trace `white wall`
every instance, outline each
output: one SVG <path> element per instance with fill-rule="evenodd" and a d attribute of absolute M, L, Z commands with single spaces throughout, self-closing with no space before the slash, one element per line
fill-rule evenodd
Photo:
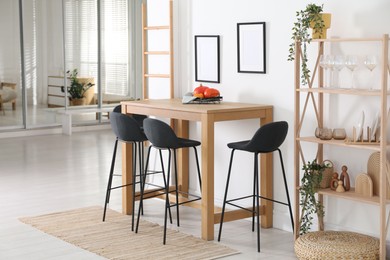
<path fill-rule="evenodd" d="M 287 120 L 291 128 L 286 141 L 282 147 L 288 178 L 290 194 L 293 198 L 293 153 L 294 147 L 293 138 L 294 116 L 294 64 L 287 61 L 288 47 L 291 41 L 291 29 L 295 20 L 295 11 L 302 9 L 309 3 L 323 4 L 319 1 L 287 1 L 277 0 L 273 1 L 257 0 L 180 0 L 175 2 L 176 46 L 176 62 L 175 66 L 177 95 L 180 96 L 200 84 L 194 81 L 194 35 L 221 35 L 221 84 L 205 84 L 219 89 L 225 101 L 234 101 L 270 104 L 274 106 L 274 120 Z M 386 0 L 368 1 L 359 1 L 347 0 L 343 1 L 331 0 L 325 2 L 324 11 L 332 14 L 332 24 L 327 37 L 380 37 L 385 33 L 389 33 L 390 15 L 390 2 Z M 236 24 L 240 22 L 259 22 L 266 21 L 267 74 L 253 74 L 237 73 L 236 32 Z M 379 235 L 379 207 L 342 200 L 337 200 L 330 198 L 325 201 L 326 227 L 332 229 L 346 229 L 374 235 Z M 251 137 L 258 126 L 256 121 L 247 120 L 242 122 L 218 123 L 216 127 L 215 152 L 215 161 L 216 204 L 222 201 L 230 150 L 225 146 L 228 142 L 242 140 Z M 338 115 L 331 118 L 326 118 L 329 127 L 345 127 L 348 133 L 358 119 L 361 110 L 365 110 L 369 121 L 379 108 L 378 102 L 368 102 L 369 105 L 363 105 L 362 100 L 354 98 L 346 100 L 336 97 L 329 100 L 328 110 Z M 351 149 L 339 149 L 335 155 L 329 155 L 329 159 L 335 162 L 336 166 L 335 170 L 339 172 L 343 164 L 348 165 L 353 184 L 357 174 L 365 170 L 365 165 L 358 162 L 367 161 L 370 152 L 361 153 Z M 251 192 L 252 156 L 237 153 L 234 187 L 231 193 L 240 194 L 244 191 Z M 376 51 L 378 46 L 346 46 L 333 44 L 329 51 L 333 53 L 366 55 Z M 287 207 L 275 205 L 274 227 L 290 230 Z M 285 199 L 282 179 L 279 174 L 280 167 L 277 154 L 274 158 L 274 198 Z M 200 139 L 200 126 L 194 123 L 191 126 L 191 136 Z M 366 71 L 362 67 L 356 72 L 359 85 L 363 85 Z M 349 81 L 350 73 L 344 68 L 342 78 Z M 313 159 L 314 155 L 307 154 L 307 160 Z M 315 120 L 312 126 L 308 126 L 314 133 Z M 325 158 L 331 150 L 327 148 Z M 352 107 L 344 106 L 351 103 Z M 375 73 L 380 73 L 377 68 Z"/>

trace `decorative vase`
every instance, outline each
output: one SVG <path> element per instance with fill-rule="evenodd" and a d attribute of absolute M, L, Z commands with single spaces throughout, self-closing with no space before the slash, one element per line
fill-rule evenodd
<path fill-rule="evenodd" d="M 76 99 L 72 99 L 71 101 L 71 105 L 74 106 L 78 106 L 87 104 L 86 103 L 86 98 L 84 97 L 82 98 Z"/>
<path fill-rule="evenodd" d="M 326 39 L 327 35 L 327 29 L 329 29 L 331 24 L 331 14 L 329 13 L 322 13 L 321 15 L 324 22 L 324 28 L 322 31 L 322 33 L 318 32 L 315 33 L 314 30 L 312 32 L 312 38 L 315 39 Z M 314 25 L 313 21 L 312 23 L 311 21 L 310 27 L 313 29 Z"/>
<path fill-rule="evenodd" d="M 333 162 L 329 160 L 324 160 L 322 164 L 323 165 L 324 165 L 327 167 L 323 170 L 322 175 L 322 180 L 320 184 L 320 188 L 325 189 L 325 188 L 329 188 L 330 186 L 334 171 Z"/>

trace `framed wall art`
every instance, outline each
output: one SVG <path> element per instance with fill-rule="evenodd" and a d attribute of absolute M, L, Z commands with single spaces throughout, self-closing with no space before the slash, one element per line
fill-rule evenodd
<path fill-rule="evenodd" d="M 237 42 L 238 68 L 238 72 L 245 73 L 266 73 L 266 26 L 265 22 L 254 22 L 250 23 L 237 23 Z"/>
<path fill-rule="evenodd" d="M 195 81 L 204 82 L 209 82 L 220 83 L 220 39 L 219 35 L 196 35 L 195 38 Z"/>

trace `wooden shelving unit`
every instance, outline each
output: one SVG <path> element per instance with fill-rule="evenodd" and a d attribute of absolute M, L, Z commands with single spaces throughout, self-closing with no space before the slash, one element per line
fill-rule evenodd
<path fill-rule="evenodd" d="M 295 142 L 294 151 L 294 164 L 295 206 L 294 210 L 295 218 L 295 237 L 299 237 L 299 218 L 300 220 L 299 191 L 301 170 L 305 161 L 301 143 L 306 142 L 317 144 L 317 159 L 323 161 L 324 146 L 328 146 L 348 147 L 352 149 L 372 150 L 374 152 L 380 152 L 380 187 L 379 196 L 369 197 L 364 197 L 353 190 L 343 193 L 338 193 L 329 189 L 320 190 L 318 194 L 319 200 L 322 201 L 324 196 L 329 196 L 378 206 L 380 215 L 379 221 L 380 231 L 378 235 L 380 242 L 380 259 L 386 259 L 386 243 L 388 216 L 387 217 L 386 206 L 390 202 L 386 197 L 386 187 L 389 183 L 386 176 L 386 154 L 389 150 L 389 145 L 387 139 L 387 122 L 388 100 L 389 92 L 387 88 L 388 84 L 389 70 L 388 51 L 389 37 L 386 33 L 382 38 L 334 39 L 313 40 L 312 44 L 318 44 L 316 62 L 314 66 L 312 78 L 309 82 L 308 86 L 301 86 L 300 64 L 302 56 L 300 43 L 296 41 L 295 66 L 295 117 L 294 138 Z M 324 95 L 344 95 L 371 96 L 378 99 L 381 108 L 380 143 L 366 144 L 349 144 L 342 140 L 322 140 L 313 136 L 301 136 L 301 132 L 307 109 L 310 105 L 313 107 L 316 115 L 317 121 L 312 123 L 322 127 L 324 123 Z M 381 90 L 376 90 L 363 89 L 331 88 L 324 88 L 323 72 L 319 65 L 319 59 L 320 55 L 324 54 L 324 45 L 334 42 L 348 42 L 352 44 L 355 42 L 377 42 L 381 44 L 381 62 L 380 66 L 381 72 Z M 327 158 L 331 159 L 331 155 L 327 153 Z M 318 76 L 316 83 L 314 83 L 314 78 Z M 309 157 L 312 158 L 316 155 Z"/>
<path fill-rule="evenodd" d="M 169 25 L 148 25 L 147 19 L 148 15 L 147 1 L 142 3 L 142 59 L 143 77 L 142 81 L 143 93 L 143 99 L 149 99 L 149 82 L 148 78 L 166 78 L 170 79 L 169 90 L 170 98 L 174 98 L 174 61 L 173 20 L 173 0 L 165 0 L 169 2 Z M 148 50 L 148 32 L 159 30 L 166 31 L 169 35 L 169 50 L 164 50 L 152 51 Z M 169 56 L 169 63 L 170 68 L 168 74 L 162 74 L 150 72 L 148 68 L 148 58 L 153 55 L 160 55 Z"/>

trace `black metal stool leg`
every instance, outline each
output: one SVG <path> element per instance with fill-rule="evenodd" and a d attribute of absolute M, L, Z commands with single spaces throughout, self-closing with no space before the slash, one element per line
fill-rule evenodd
<path fill-rule="evenodd" d="M 232 167 L 233 157 L 235 150 L 233 149 L 231 153 L 231 155 L 229 165 L 227 180 L 225 190 L 223 205 L 222 210 L 220 224 L 218 237 L 218 241 L 220 241 L 221 237 L 222 229 L 224 218 L 225 208 L 227 197 L 229 184 L 230 180 L 230 176 Z"/>
<path fill-rule="evenodd" d="M 200 187 L 200 191 L 202 191 L 202 187 L 201 176 L 199 162 L 197 151 L 196 147 L 193 147 L 194 149 L 196 161 L 197 170 L 199 183 Z"/>
<path fill-rule="evenodd" d="M 171 153 L 170 149 L 168 149 L 169 153 L 168 160 L 168 168 L 167 172 L 166 189 L 165 188 L 166 195 L 166 202 L 165 211 L 164 224 L 164 228 L 163 243 L 165 246 L 166 242 L 166 238 L 167 220 L 167 216 L 168 208 L 170 208 L 169 195 L 169 186 L 170 174 L 171 170 L 170 169 Z"/>
<path fill-rule="evenodd" d="M 150 156 L 150 152 L 152 147 L 151 146 L 148 148 L 148 152 L 145 167 L 143 179 L 140 191 L 140 199 L 138 213 L 136 227 L 135 233 L 139 233 L 138 232 L 139 223 L 141 211 L 143 207 L 143 198 L 145 185 L 146 179 L 146 175 L 148 168 L 149 160 Z"/>
<path fill-rule="evenodd" d="M 252 232 L 256 231 L 255 230 L 255 219 L 256 211 L 255 213 L 256 201 L 256 182 L 257 178 L 256 173 L 256 154 L 254 154 L 254 166 L 253 187 L 253 193 L 252 210 Z"/>
<path fill-rule="evenodd" d="M 103 223 L 105 220 L 106 212 L 108 203 L 109 203 L 110 198 L 110 194 L 111 190 L 112 182 L 114 171 L 116 155 L 117 148 L 118 142 L 118 138 L 116 138 L 113 154 L 110 170 L 107 187 L 106 194 L 104 210 L 103 215 Z"/>
<path fill-rule="evenodd" d="M 138 146 L 137 142 L 134 142 L 133 145 L 133 160 L 132 179 L 132 221 L 131 230 L 134 231 L 134 224 L 135 206 L 136 182 L 136 178 L 137 170 L 136 172 L 137 156 L 137 146 Z"/>
<path fill-rule="evenodd" d="M 287 182 L 284 166 L 282 155 L 282 154 L 279 148 L 278 150 L 281 164 L 285 188 L 288 204 L 290 215 L 290 216 L 292 227 L 293 233 L 294 231 L 294 222 L 292 210 L 291 205 L 289 194 Z"/>
<path fill-rule="evenodd" d="M 177 226 L 180 226 L 179 215 L 179 201 L 178 184 L 178 179 L 177 168 L 176 153 L 176 149 L 173 149 L 173 156 L 175 176 L 175 189 L 176 201 L 177 219 Z"/>
<path fill-rule="evenodd" d="M 138 147 L 139 157 L 139 187 L 141 187 L 143 181 L 144 165 L 144 142 L 138 142 Z M 144 210 L 142 207 L 141 212 L 142 216 L 144 214 Z M 145 174 L 145 178 L 146 180 L 146 176 Z"/>
<path fill-rule="evenodd" d="M 157 149 L 159 150 L 160 159 L 162 170 L 163 179 L 164 183 L 164 187 L 168 187 L 169 190 L 169 179 L 168 181 L 168 185 L 167 182 L 165 172 L 163 158 L 162 154 L 161 149 Z M 170 224 L 174 223 L 172 221 L 172 216 L 170 207 L 169 206 L 168 211 L 170 220 Z"/>
<path fill-rule="evenodd" d="M 142 178 L 144 171 L 143 169 L 144 165 L 144 142 L 140 142 L 139 144 L 141 148 L 140 152 L 140 156 L 142 156 L 141 162 L 140 165 L 140 187 L 141 187 L 143 179 L 143 176 Z M 143 208 L 141 208 L 141 214 L 143 215 L 144 213 Z M 145 178 L 146 180 L 146 175 Z"/>
<path fill-rule="evenodd" d="M 255 177 L 256 195 L 256 212 L 257 238 L 257 242 L 258 252 L 260 252 L 260 227 L 259 208 L 259 185 L 258 166 L 258 155 L 256 152 L 255 157 L 255 172 L 254 170 Z"/>

